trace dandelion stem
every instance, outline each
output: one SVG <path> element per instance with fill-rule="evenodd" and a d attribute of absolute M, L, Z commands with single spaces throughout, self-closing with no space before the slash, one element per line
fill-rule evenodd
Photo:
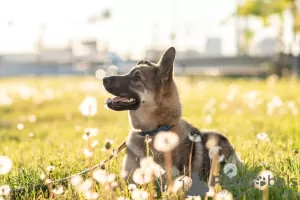
<path fill-rule="evenodd" d="M 92 179 L 93 178 L 92 174 L 93 176 L 92 163 L 92 156 L 94 155 L 91 155 L 88 159 L 88 168 L 90 169 L 89 173 L 89 177 Z M 89 137 L 87 140 L 88 150 L 89 152 L 93 152 L 93 150 L 91 146 L 91 141 Z M 91 191 L 93 191 L 94 186 L 94 182 L 92 182 Z"/>
<path fill-rule="evenodd" d="M 165 165 L 166 169 L 167 181 L 168 189 L 170 189 L 172 184 L 172 155 L 170 151 L 169 152 L 165 152 Z"/>
<path fill-rule="evenodd" d="M 214 151 L 212 156 L 210 172 L 209 176 L 208 185 L 208 186 L 212 186 L 212 179 L 213 175 L 215 177 L 219 176 L 220 172 L 219 171 L 220 167 L 219 169 L 219 151 Z M 216 193 L 218 193 L 222 189 L 220 185 L 216 183 L 215 188 Z M 208 196 L 206 194 L 205 199 L 206 200 L 208 200 Z"/>
<path fill-rule="evenodd" d="M 189 178 L 191 178 L 192 172 L 192 161 L 193 151 L 194 143 L 192 140 L 191 151 L 190 149 L 189 160 Z"/>
<path fill-rule="evenodd" d="M 269 188 L 267 187 L 266 189 L 262 191 L 262 200 L 269 200 Z"/>
<path fill-rule="evenodd" d="M 49 194 L 50 192 L 49 197 L 50 195 L 49 199 L 52 200 L 53 198 L 52 187 L 53 189 L 52 176 L 52 172 L 50 169 L 49 176 L 50 181 L 49 188 Z"/>

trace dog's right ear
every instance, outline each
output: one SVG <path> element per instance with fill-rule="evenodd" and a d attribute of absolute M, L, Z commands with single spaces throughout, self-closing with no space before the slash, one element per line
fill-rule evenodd
<path fill-rule="evenodd" d="M 160 67 L 159 74 L 159 78 L 164 82 L 165 82 L 172 79 L 173 75 L 173 65 L 175 57 L 176 51 L 174 47 L 170 47 L 162 56 L 160 59 L 160 60 L 158 63 L 159 69 Z"/>

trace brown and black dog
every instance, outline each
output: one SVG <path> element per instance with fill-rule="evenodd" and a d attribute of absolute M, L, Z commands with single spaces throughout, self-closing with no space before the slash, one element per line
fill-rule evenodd
<path fill-rule="evenodd" d="M 129 119 L 132 129 L 129 133 L 126 141 L 127 153 L 124 158 L 123 163 L 122 170 L 129 174 L 139 167 L 139 161 L 146 156 L 145 135 L 147 134 L 154 138 L 156 133 L 166 128 L 170 131 L 178 135 L 180 141 L 178 146 L 172 151 L 173 167 L 183 174 L 185 169 L 188 169 L 189 163 L 189 156 L 192 142 L 188 136 L 196 134 L 201 136 L 201 140 L 194 145 L 192 165 L 192 170 L 200 173 L 200 175 L 205 175 L 210 167 L 210 159 L 208 153 L 209 149 L 215 146 L 221 147 L 220 153 L 223 154 L 226 160 L 236 164 L 242 163 L 235 153 L 233 148 L 225 136 L 213 131 L 205 131 L 199 130 L 181 118 L 182 116 L 181 105 L 175 82 L 173 78 L 173 64 L 176 52 L 174 47 L 170 47 L 162 56 L 160 60 L 157 64 L 149 61 L 139 61 L 136 66 L 127 75 L 105 77 L 103 80 L 104 87 L 110 93 L 117 96 L 111 99 L 108 99 L 106 103 L 109 108 L 116 111 L 120 111 L 129 110 Z M 155 161 L 164 168 L 164 158 L 163 153 L 156 150 L 150 142 L 150 148 Z"/>

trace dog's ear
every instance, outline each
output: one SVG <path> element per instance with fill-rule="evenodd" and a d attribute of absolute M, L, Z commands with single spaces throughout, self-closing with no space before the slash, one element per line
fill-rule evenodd
<path fill-rule="evenodd" d="M 158 63 L 159 68 L 159 78 L 164 82 L 165 82 L 172 79 L 173 75 L 173 65 L 175 57 L 176 51 L 174 47 L 171 47 L 163 54 Z"/>

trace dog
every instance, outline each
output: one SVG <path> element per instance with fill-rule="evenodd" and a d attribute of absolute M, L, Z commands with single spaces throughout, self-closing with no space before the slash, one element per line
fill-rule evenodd
<path fill-rule="evenodd" d="M 143 60 L 138 62 L 136 66 L 125 75 L 111 76 L 103 78 L 103 84 L 106 91 L 117 97 L 107 99 L 106 104 L 109 109 L 117 111 L 128 111 L 129 121 L 132 128 L 126 140 L 126 153 L 123 160 L 122 167 L 122 171 L 127 174 L 126 178 L 130 183 L 132 180 L 130 174 L 140 167 L 139 163 L 141 159 L 146 157 L 146 151 L 145 136 L 147 135 L 155 140 L 156 134 L 162 130 L 172 132 L 178 136 L 179 140 L 179 144 L 172 152 L 172 162 L 173 166 L 182 176 L 189 167 L 189 157 L 192 145 L 192 142 L 188 136 L 197 136 L 201 137 L 201 141 L 196 142 L 193 146 L 192 163 L 192 171 L 199 172 L 200 176 L 206 176 L 210 169 L 210 163 L 209 150 L 216 146 L 220 147 L 219 155 L 228 161 L 239 165 L 243 162 L 236 154 L 232 146 L 226 137 L 219 133 L 214 131 L 206 131 L 197 129 L 182 118 L 182 109 L 176 85 L 173 76 L 174 67 L 173 67 L 176 51 L 174 47 L 171 47 L 162 55 L 158 63 Z M 150 152 L 153 152 L 154 161 L 163 167 L 164 165 L 164 154 L 154 149 L 153 142 L 149 144 Z"/>

